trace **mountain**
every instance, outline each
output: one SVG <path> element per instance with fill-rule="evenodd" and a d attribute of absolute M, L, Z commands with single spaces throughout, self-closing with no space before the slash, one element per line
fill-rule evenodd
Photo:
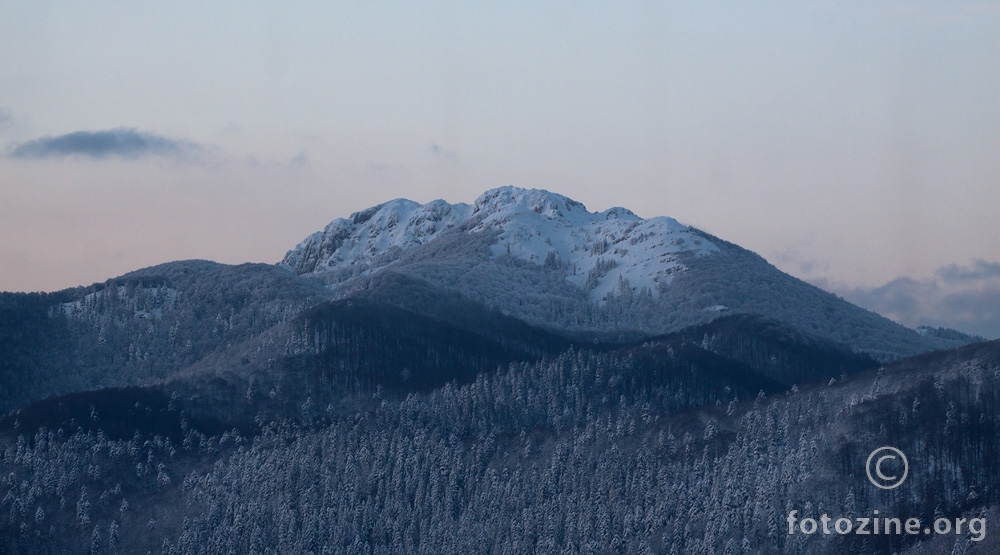
<path fill-rule="evenodd" d="M 397 200 L 337 220 L 302 242 L 278 264 L 225 265 L 197 260 L 165 263 L 85 287 L 41 294 L 0 294 L 0 551 L 16 553 L 484 553 L 489 552 L 698 553 L 994 553 L 999 543 L 991 536 L 790 536 L 784 531 L 786 515 L 888 515 L 980 523 L 1000 516 L 998 341 L 925 352 L 975 340 L 947 329 L 909 330 L 789 276 L 748 250 L 668 218 L 643 219 L 620 207 L 593 214 L 578 202 L 544 191 L 506 187 L 486 192 L 473 205 Z M 902 448 L 914 463 L 911 482 L 893 494 L 868 485 L 864 469 L 866 454 L 883 444 Z"/>
<path fill-rule="evenodd" d="M 0 293 L 0 413 L 46 397 L 110 387 L 128 388 L 199 374 L 227 376 L 232 388 L 268 374 L 268 366 L 294 348 L 298 324 L 319 304 L 337 299 L 401 309 L 404 321 L 420 317 L 506 346 L 517 342 L 508 335 L 518 326 L 567 341 L 628 343 L 675 332 L 731 314 L 756 314 L 884 361 L 975 340 L 942 330 L 910 330 L 781 272 L 754 253 L 666 217 L 643 219 L 623 207 L 594 213 L 569 198 L 545 191 L 505 187 L 485 192 L 471 205 L 395 200 L 334 221 L 296 246 L 277 265 L 249 264 L 229 266 L 206 261 L 180 261 L 147 268 L 102 283 L 46 294 Z M 490 355 L 490 365 L 512 360 Z"/>
<path fill-rule="evenodd" d="M 288 252 L 280 264 L 323 283 L 342 297 L 362 295 L 398 304 L 407 303 L 411 311 L 431 310 L 405 298 L 384 275 L 400 274 L 451 294 L 461 295 L 529 323 L 581 339 L 626 341 L 674 331 L 711 320 L 724 313 L 756 313 L 790 324 L 886 360 L 969 342 L 962 337 L 915 332 L 786 274 L 748 250 L 666 217 L 643 219 L 623 207 L 591 213 L 580 203 L 549 191 L 503 187 L 485 192 L 473 205 L 447 203 L 438 199 L 425 205 L 399 199 L 335 220 Z"/>

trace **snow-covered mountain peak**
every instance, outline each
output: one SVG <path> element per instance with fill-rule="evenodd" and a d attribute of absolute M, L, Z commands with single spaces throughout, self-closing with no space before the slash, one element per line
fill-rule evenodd
<path fill-rule="evenodd" d="M 637 292 L 645 289 L 654 295 L 669 283 L 673 274 L 685 268 L 680 260 L 683 254 L 705 254 L 719 249 L 698 233 L 668 217 L 642 219 L 628 209 L 616 207 L 600 212 L 589 212 L 582 203 L 549 191 L 506 186 L 487 191 L 472 204 L 451 204 L 439 199 L 422 205 L 406 199 L 398 199 L 352 214 L 350 218 L 334 220 L 324 230 L 309 237 L 288 253 L 282 263 L 290 266 L 298 273 L 324 273 L 331 284 L 370 273 L 394 263 L 409 249 L 433 241 L 442 233 L 463 226 L 465 232 L 488 232 L 496 234 L 497 240 L 491 246 L 492 258 L 511 256 L 563 273 L 567 281 L 585 290 L 591 299 L 598 302 L 627 288 Z"/>
<path fill-rule="evenodd" d="M 626 287 L 636 291 L 647 289 L 654 295 L 669 283 L 672 274 L 685 268 L 679 260 L 681 253 L 702 254 L 718 250 L 716 246 L 673 219 L 665 217 L 643 219 L 626 208 L 616 207 L 600 212 L 589 212 L 583 204 L 558 194 L 543 190 L 502 187 L 485 192 L 475 203 L 474 214 L 480 218 L 471 231 L 494 229 L 500 232 L 497 242 L 491 247 L 494 257 L 508 255 L 538 264 L 563 269 L 568 281 L 586 290 L 593 301 L 600 301 Z"/>
<path fill-rule="evenodd" d="M 552 192 L 536 189 L 526 189 L 508 186 L 488 190 L 474 202 L 474 214 L 482 214 L 495 215 L 500 214 L 511 215 L 528 211 L 551 218 L 564 218 L 572 214 L 587 213 L 586 208 L 582 203 Z"/>
<path fill-rule="evenodd" d="M 641 219 L 631 211 L 622 207 L 613 207 L 599 214 L 603 215 L 605 220 L 617 219 L 622 220 L 630 220 L 632 221 Z"/>

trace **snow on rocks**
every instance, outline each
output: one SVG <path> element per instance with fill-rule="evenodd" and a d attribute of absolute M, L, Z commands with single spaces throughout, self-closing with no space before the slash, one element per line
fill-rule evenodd
<path fill-rule="evenodd" d="M 592 300 L 599 301 L 626 285 L 636 291 L 646 288 L 654 295 L 668 284 L 673 274 L 685 268 L 679 259 L 684 252 L 699 255 L 717 251 L 718 247 L 688 227 L 669 217 L 642 219 L 626 208 L 616 207 L 600 212 L 589 212 L 583 204 L 558 194 L 542 190 L 508 187 L 488 190 L 471 205 L 437 200 L 422 205 L 409 200 L 397 199 L 331 222 L 325 229 L 310 236 L 288 253 L 282 262 L 300 273 L 342 272 L 345 277 L 365 275 L 392 264 L 408 249 L 432 241 L 441 234 L 466 224 L 460 232 L 495 231 L 500 233 L 491 250 L 494 257 L 511 256 L 537 264 L 561 268 L 570 282 L 586 290 Z"/>

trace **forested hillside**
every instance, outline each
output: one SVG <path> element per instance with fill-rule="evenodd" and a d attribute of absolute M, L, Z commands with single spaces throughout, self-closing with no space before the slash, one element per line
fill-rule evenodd
<path fill-rule="evenodd" d="M 951 537 L 787 535 L 784 517 L 794 508 L 802 518 L 822 512 L 847 516 L 880 513 L 923 518 L 981 515 L 997 506 L 1000 415 L 1000 344 L 992 342 L 769 394 L 680 382 L 676 371 L 650 374 L 650 366 L 633 356 L 572 350 L 551 360 L 516 364 L 496 373 L 482 373 L 468 384 L 401 396 L 374 394 L 358 401 L 357 411 L 327 421 L 305 411 L 299 418 L 266 423 L 257 430 L 205 433 L 182 419 L 180 436 L 136 433 L 132 438 L 111 438 L 96 426 L 36 430 L 26 436 L 8 435 L 1 453 L 4 479 L 2 529 L 17 552 L 84 553 L 93 548 L 171 553 L 266 552 L 394 553 L 398 552 L 891 553 L 914 548 L 924 553 L 993 552 L 996 539 L 973 543 L 968 535 Z M 889 442 L 906 452 L 912 464 L 909 481 L 893 493 L 876 489 L 864 478 L 865 458 L 871 449 Z M 183 413 L 183 399 L 173 410 Z"/>
<path fill-rule="evenodd" d="M 0 413 L 48 396 L 101 388 L 149 384 L 168 376 L 212 353 L 219 353 L 296 316 L 299 312 L 329 296 L 329 292 L 318 285 L 266 264 L 229 266 L 205 261 L 183 261 L 147 268 L 100 284 L 48 294 L 0 293 Z"/>

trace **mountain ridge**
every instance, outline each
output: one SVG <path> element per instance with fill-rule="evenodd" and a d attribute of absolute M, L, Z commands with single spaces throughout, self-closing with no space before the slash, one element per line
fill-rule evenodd
<path fill-rule="evenodd" d="M 312 234 L 285 255 L 280 264 L 289 266 L 300 274 L 324 274 L 330 284 L 367 275 L 392 264 L 408 249 L 431 242 L 451 230 L 460 229 L 467 233 L 500 231 L 490 249 L 493 258 L 506 254 L 532 263 L 563 266 L 568 269 L 566 280 L 581 288 L 588 286 L 588 296 L 598 303 L 614 291 L 621 278 L 637 288 L 648 288 L 654 295 L 660 282 L 669 282 L 671 273 L 684 269 L 675 259 L 679 252 L 711 252 L 715 246 L 703 243 L 689 228 L 670 218 L 641 219 L 628 209 L 616 207 L 600 212 L 589 212 L 583 204 L 558 194 L 538 189 L 521 189 L 508 186 L 486 191 L 472 205 L 435 200 L 423 205 L 404 199 L 390 201 L 333 221 L 320 232 Z"/>
<path fill-rule="evenodd" d="M 142 386 L 191 371 L 208 372 L 267 366 L 268 353 L 280 353 L 293 338 L 288 324 L 323 301 L 356 299 L 396 306 L 423 318 L 504 341 L 519 324 L 577 342 L 627 343 L 675 332 L 731 314 L 757 314 L 885 361 L 969 342 L 972 338 L 953 333 L 912 331 L 784 273 L 753 252 L 669 218 L 642 219 L 623 207 L 590 213 L 582 204 L 552 192 L 506 187 L 485 192 L 473 205 L 392 201 L 353 214 L 330 225 L 299 244 L 315 246 L 291 251 L 284 263 L 227 265 L 202 260 L 178 261 L 140 269 L 101 283 L 44 294 L 0 293 L 0 413 L 49 396 L 110 387 Z M 306 253 L 337 253 L 339 249 L 320 248 L 329 237 L 343 236 L 347 225 L 367 227 L 345 251 L 372 263 L 367 267 L 300 265 Z M 641 285 L 643 278 L 660 278 L 654 287 Z M 490 327 L 506 318 L 521 323 Z M 655 259 L 663 265 L 634 264 Z"/>
<path fill-rule="evenodd" d="M 529 323 L 582 338 L 625 341 L 670 332 L 706 322 L 728 312 L 758 313 L 820 334 L 886 360 L 975 340 L 959 335 L 919 333 L 783 273 L 760 256 L 737 245 L 667 217 L 642 219 L 626 208 L 617 207 L 590 213 L 582 203 L 549 191 L 506 186 L 484 192 L 472 205 L 435 200 L 423 205 L 399 198 L 336 220 L 289 251 L 279 264 L 303 276 L 321 281 L 337 295 L 371 294 L 379 273 L 393 272 L 421 279 L 447 291 L 463 295 Z"/>

